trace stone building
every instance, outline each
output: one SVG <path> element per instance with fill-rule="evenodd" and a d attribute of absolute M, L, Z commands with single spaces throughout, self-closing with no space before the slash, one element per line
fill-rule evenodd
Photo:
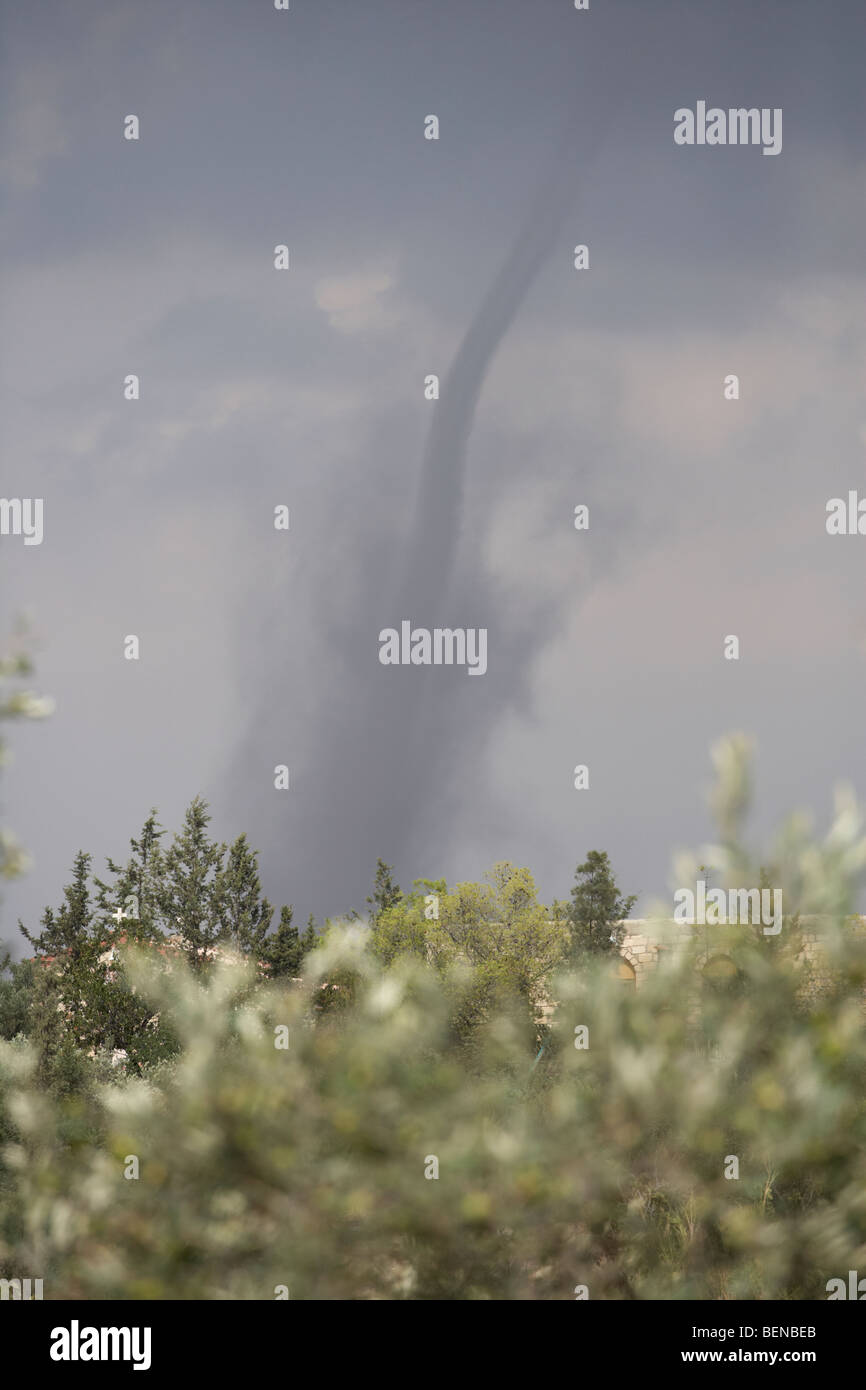
<path fill-rule="evenodd" d="M 628 919 L 624 922 L 626 934 L 620 949 L 620 960 L 616 973 L 626 986 L 638 988 L 652 969 L 657 965 L 663 952 L 680 950 L 691 941 L 695 927 L 674 923 L 673 919 L 666 921 L 647 919 Z M 803 954 L 812 966 L 814 983 L 817 988 L 828 975 L 821 947 L 821 919 L 816 917 L 802 917 L 798 925 L 804 942 Z M 724 975 L 726 956 L 709 953 L 704 968 Z M 866 917 L 849 918 L 852 932 L 866 935 Z"/>

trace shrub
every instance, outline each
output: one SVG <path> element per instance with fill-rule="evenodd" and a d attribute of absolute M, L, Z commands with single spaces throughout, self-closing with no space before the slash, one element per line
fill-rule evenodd
<path fill-rule="evenodd" d="M 39 1273 L 48 1298 L 271 1298 L 284 1285 L 292 1298 L 570 1299 L 581 1284 L 597 1299 L 825 1298 L 826 1280 L 866 1264 L 866 946 L 849 922 L 854 884 L 866 861 L 860 818 L 844 801 L 823 844 L 793 821 L 765 863 L 771 882 L 782 884 L 791 914 L 821 912 L 829 980 L 821 996 L 804 993 L 802 960 L 746 929 L 725 943 L 739 982 L 735 990 L 700 988 L 703 941 L 667 958 L 636 993 L 624 990 L 601 962 L 558 977 L 549 1045 L 533 1069 L 534 1040 L 519 999 L 500 996 L 475 1030 L 471 1066 L 454 1028 L 454 998 L 483 984 L 465 961 L 435 967 L 416 954 L 381 963 L 359 925 L 331 929 L 295 987 L 273 982 L 253 991 L 243 970 L 218 969 L 205 984 L 182 969 L 162 974 L 143 958 L 128 966 L 137 991 L 174 1024 L 180 1051 L 142 1075 L 96 1085 L 97 1122 L 85 1134 L 69 1124 L 77 1098 L 38 1092 L 36 1054 L 19 1040 L 0 1043 L 0 1273 Z M 741 840 L 744 749 L 731 744 L 719 756 L 719 844 L 712 859 L 723 879 L 755 870 Z M 337 979 L 351 985 L 346 1006 L 320 1012 L 321 983 Z M 139 1178 L 123 1177 L 133 1155 L 139 1159 Z"/>

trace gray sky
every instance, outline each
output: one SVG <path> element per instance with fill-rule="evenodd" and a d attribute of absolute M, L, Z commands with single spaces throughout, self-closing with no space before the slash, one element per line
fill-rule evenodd
<path fill-rule="evenodd" d="M 708 745 L 741 728 L 758 741 L 756 835 L 801 805 L 826 823 L 834 784 L 846 779 L 865 801 L 866 538 L 826 535 L 825 502 L 866 484 L 863 6 L 858 0 L 733 0 L 724 6 L 596 0 L 580 14 L 565 0 L 294 0 L 287 14 L 261 0 L 9 1 L 2 12 L 0 386 L 3 496 L 45 498 L 43 545 L 0 537 L 3 620 L 30 613 L 40 688 L 57 700 L 50 721 L 14 731 L 1 809 L 36 861 L 28 877 L 4 890 L 0 926 L 7 940 L 61 894 L 76 849 L 120 858 L 153 804 L 172 829 L 195 793 L 209 798 L 220 838 L 248 831 L 271 899 L 320 916 L 362 906 L 380 854 L 406 887 L 413 877 L 478 878 L 498 858 L 530 865 L 545 899 L 565 895 L 588 848 L 608 849 L 623 890 L 649 898 L 668 889 L 671 851 L 707 838 Z M 378 631 L 402 620 L 489 629 L 488 674 L 380 667 Z M 783 149 L 675 147 L 673 111 L 697 104 L 783 108 Z M 123 377 L 141 375 L 141 401 L 123 401 Z M 273 530 L 275 504 L 291 506 L 291 532 Z M 590 532 L 572 529 L 578 502 L 591 506 Z M 573 790 L 574 764 L 590 765 L 590 790 Z M 741 400 L 723 400 L 723 377 L 740 375 Z M 273 270 L 273 247 L 290 246 L 291 271 Z M 727 633 L 741 638 L 740 662 L 722 659 Z M 424 401 L 424 377 L 442 378 L 441 401 Z M 138 143 L 121 138 L 127 113 L 142 121 Z M 127 633 L 141 638 L 141 661 L 122 658 Z M 291 790 L 273 790 L 277 763 L 291 767 Z M 577 242 L 590 245 L 590 270 L 572 268 Z M 438 143 L 422 138 L 429 113 L 442 122 Z"/>

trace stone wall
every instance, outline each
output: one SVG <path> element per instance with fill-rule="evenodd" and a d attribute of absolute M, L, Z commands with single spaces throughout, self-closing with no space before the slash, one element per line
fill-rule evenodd
<path fill-rule="evenodd" d="M 634 985 L 639 988 L 647 973 L 656 966 L 663 951 L 675 952 L 688 944 L 695 929 L 691 926 L 674 923 L 673 919 L 662 921 L 647 919 L 629 919 L 625 921 L 626 934 L 620 950 L 621 960 L 634 971 Z M 821 947 L 821 919 L 816 917 L 802 917 L 798 925 L 804 941 L 803 954 L 813 967 L 813 985 L 817 990 L 829 977 Z M 850 918 L 852 930 L 858 934 L 866 934 L 866 917 Z M 628 980 L 624 970 L 621 978 Z"/>
<path fill-rule="evenodd" d="M 662 924 L 645 919 L 626 919 L 626 935 L 620 949 L 620 957 L 634 970 L 635 986 L 639 988 L 647 973 L 657 965 L 662 951 L 675 949 L 691 940 L 692 928 L 678 926 L 672 921 Z"/>

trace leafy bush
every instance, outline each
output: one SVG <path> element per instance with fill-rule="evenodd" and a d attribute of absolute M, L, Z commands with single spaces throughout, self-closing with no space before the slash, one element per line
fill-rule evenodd
<path fill-rule="evenodd" d="M 549 1042 L 535 1067 L 535 1035 L 518 990 L 501 994 L 476 1026 L 469 1065 L 453 1002 L 476 987 L 482 964 L 398 952 L 387 965 L 370 948 L 370 933 L 358 923 L 332 930 L 305 962 L 303 982 L 253 987 L 244 969 L 220 968 L 204 981 L 179 968 L 163 973 L 143 957 L 128 966 L 135 987 L 175 1028 L 180 1051 L 138 1076 L 93 1083 L 91 1092 L 63 1097 L 37 1088 L 37 1053 L 19 1039 L 0 1045 L 0 1274 L 42 1276 L 47 1298 L 274 1298 L 281 1285 L 297 1298 L 570 1299 L 585 1285 L 591 1298 L 826 1298 L 826 1280 L 866 1266 L 866 944 L 850 918 L 855 883 L 866 862 L 862 825 L 853 803 L 842 800 L 828 838 L 818 843 L 794 820 L 761 865 L 785 894 L 789 930 L 799 915 L 821 913 L 827 980 L 814 993 L 792 928 L 789 946 L 741 927 L 724 936 L 736 986 L 701 979 L 707 946 L 700 932 L 686 950 L 670 952 L 637 993 L 623 988 L 603 961 L 558 976 Z M 724 882 L 757 882 L 758 869 L 741 842 L 746 785 L 745 750 L 734 742 L 718 752 L 720 841 L 710 856 Z M 322 985 L 341 979 L 348 988 L 343 1007 L 320 1009 Z M 678 882 L 697 872 L 697 859 L 679 865 Z"/>

